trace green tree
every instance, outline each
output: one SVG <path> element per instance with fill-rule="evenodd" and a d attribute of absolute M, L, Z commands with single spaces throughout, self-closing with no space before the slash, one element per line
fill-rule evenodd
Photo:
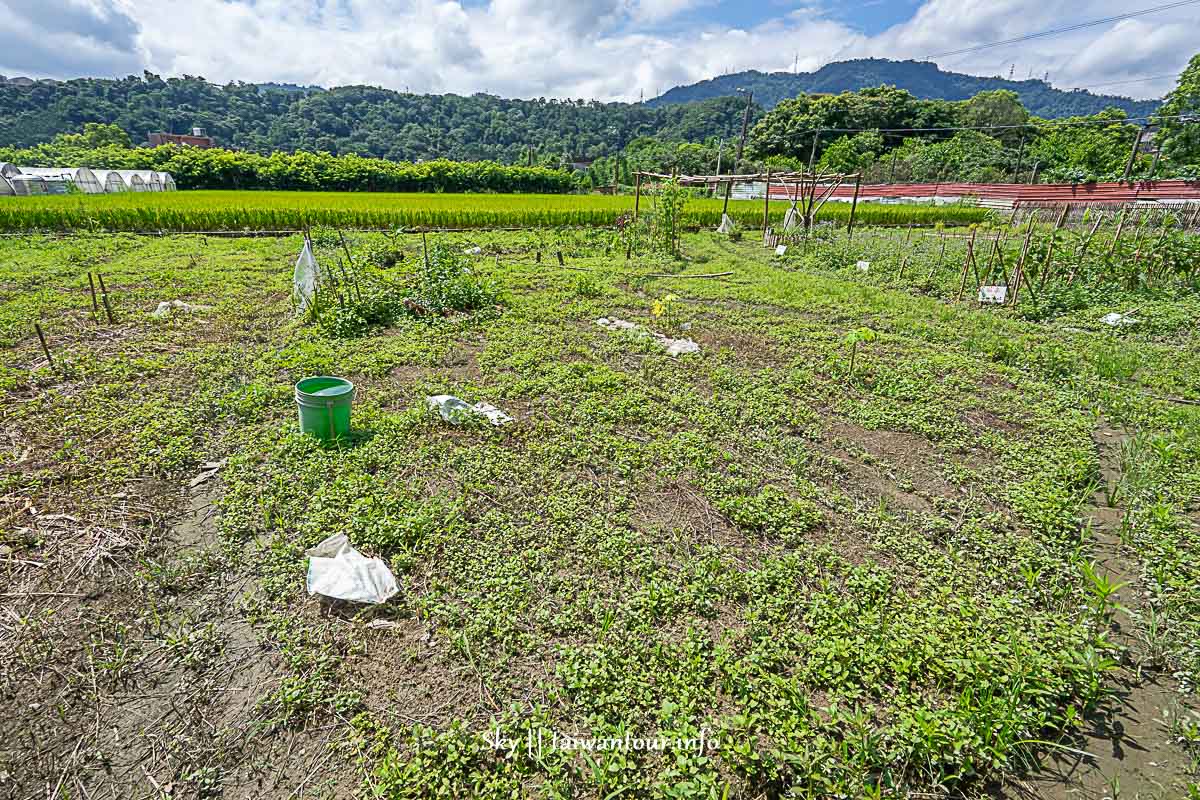
<path fill-rule="evenodd" d="M 1193 56 L 1179 78 L 1176 86 L 1166 97 L 1160 109 L 1161 119 L 1161 130 L 1158 136 L 1163 154 L 1169 161 L 1181 166 L 1186 165 L 1200 167 L 1200 54 Z"/>
<path fill-rule="evenodd" d="M 1017 94 L 1009 90 L 992 90 L 978 93 L 968 100 L 962 102 L 959 117 L 960 125 L 975 128 L 990 128 L 996 126 L 1021 126 L 1029 121 L 1029 113 L 1022 104 Z M 988 130 L 984 132 L 1009 145 L 1016 145 L 1026 132 L 1018 127 L 999 130 Z"/>
<path fill-rule="evenodd" d="M 822 155 L 819 164 L 819 171 L 829 173 L 853 173 L 863 171 L 874 165 L 880 155 L 884 150 L 884 138 L 878 131 L 868 131 L 849 136 L 843 136 L 828 147 Z"/>

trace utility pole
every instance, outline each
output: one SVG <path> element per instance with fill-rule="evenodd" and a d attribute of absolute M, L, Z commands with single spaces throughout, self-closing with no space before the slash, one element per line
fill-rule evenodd
<path fill-rule="evenodd" d="M 817 150 L 818 141 L 821 131 L 819 129 L 814 132 L 813 142 L 808 166 L 809 173 L 812 173 L 814 166 L 816 150 Z"/>
<path fill-rule="evenodd" d="M 1123 181 L 1129 181 L 1136 156 L 1144 134 L 1146 130 L 1146 126 L 1144 125 L 1137 131 L 1123 177 Z"/>
<path fill-rule="evenodd" d="M 736 175 L 743 154 L 744 146 L 747 135 L 749 118 L 753 97 L 753 92 L 746 92 L 747 98 L 747 102 L 744 110 L 740 137 L 736 153 L 733 171 Z M 732 180 L 726 183 L 726 188 L 723 206 L 723 218 L 727 211 L 732 188 Z M 744 91 L 739 88 L 739 92 Z"/>
<path fill-rule="evenodd" d="M 1019 175 L 1023 160 L 1023 153 L 1025 142 L 1024 136 L 1022 136 L 1019 147 L 1017 160 L 1012 181 L 1014 183 L 1019 183 Z"/>
<path fill-rule="evenodd" d="M 735 162 L 735 173 L 742 158 L 746 138 L 748 131 L 748 124 L 753 98 L 753 92 L 747 92 L 747 101 L 744 111 L 740 137 Z"/>
<path fill-rule="evenodd" d="M 721 173 L 721 165 L 723 145 L 723 138 L 719 140 L 717 160 L 716 173 L 719 176 Z M 714 191 L 715 193 L 715 186 Z"/>

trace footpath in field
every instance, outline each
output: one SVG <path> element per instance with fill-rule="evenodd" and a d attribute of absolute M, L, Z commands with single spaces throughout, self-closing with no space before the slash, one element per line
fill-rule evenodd
<path fill-rule="evenodd" d="M 626 246 L 617 233 L 598 231 L 456 234 L 422 238 L 313 231 L 318 260 L 338 272 L 314 312 L 296 317 L 290 291 L 300 240 L 89 235 L 0 241 L 0 449 L 5 588 L 0 680 L 6 722 L 0 774 L 13 795 L 164 797 L 757 796 L 1185 796 L 1196 791 L 1195 651 L 1200 430 L 1194 294 L 1182 287 L 1136 301 L 1142 326 L 1108 326 L 1109 300 L 1034 314 L 954 300 L 963 261 L 938 257 L 939 241 L 903 269 L 894 231 L 828 240 L 778 256 L 754 239 L 683 233 L 679 260 Z M 322 601 L 306 594 L 307 551 L 334 532 L 389 567 L 400 591 L 380 606 Z M 309 375 L 340 375 L 356 385 L 350 436 L 329 447 L 297 431 L 293 385 Z M 514 419 L 504 426 L 430 413 L 429 396 L 492 404 Z M 697 352 L 670 355 L 654 337 L 597 326 L 601 317 L 697 343 Z M 1123 729 L 1100 753 L 1097 725 Z M 152 313 L 171 299 L 206 309 Z M 1159 686 L 1151 705 L 1121 704 Z"/>

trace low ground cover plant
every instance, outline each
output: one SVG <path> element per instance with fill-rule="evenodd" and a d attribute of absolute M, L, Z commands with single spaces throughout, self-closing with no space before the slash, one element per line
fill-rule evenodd
<path fill-rule="evenodd" d="M 0 569 L 8 584 L 0 652 L 0 703 L 10 736 L 0 766 L 21 797 L 61 783 L 76 796 L 133 796 L 152 782 L 193 797 L 243 790 L 381 797 L 783 797 L 990 796 L 1030 785 L 1065 763 L 1073 781 L 1118 779 L 1127 793 L 1147 774 L 1173 798 L 1196 793 L 1198 636 L 1200 449 L 1194 296 L 1182 276 L 1135 291 L 1142 325 L 1107 326 L 1111 295 L 1050 316 L 955 299 L 966 241 L 930 238 L 905 249 L 905 231 L 866 230 L 793 247 L 781 258 L 755 240 L 683 231 L 670 262 L 601 232 L 458 232 L 430 238 L 428 267 L 419 234 L 350 235 L 348 260 L 382 286 L 387 313 L 343 338 L 295 318 L 288 296 L 300 237 L 27 236 L 0 240 Z M 305 592 L 306 550 L 336 531 L 391 568 L 401 592 L 377 608 L 323 603 Z M 297 433 L 292 386 L 306 375 L 342 375 L 356 384 L 352 443 L 332 449 Z M 676 358 L 635 337 L 615 336 L 594 323 L 609 315 L 659 331 L 672 310 L 702 350 Z M 428 412 L 426 397 L 444 393 L 495 404 L 515 418 L 511 426 L 451 426 Z M 1132 708 L 1140 715 L 1138 771 L 1108 754 Z M 116 321 L 93 309 L 87 272 L 102 274 Z M 209 309 L 154 318 L 157 303 L 173 298 Z M 328 266 L 342 241 L 313 230 Z M 336 287 L 348 306 L 361 301 L 349 272 Z M 53 365 L 30 323 L 40 324 Z"/>

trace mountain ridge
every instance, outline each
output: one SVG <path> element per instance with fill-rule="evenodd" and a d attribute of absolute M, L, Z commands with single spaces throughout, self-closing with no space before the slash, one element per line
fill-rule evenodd
<path fill-rule="evenodd" d="M 1088 91 L 1057 89 L 1041 79 L 1018 81 L 997 77 L 983 77 L 943 70 L 932 62 L 870 58 L 833 62 L 811 73 L 765 72 L 751 70 L 719 76 L 687 85 L 674 87 L 645 103 L 656 108 L 731 95 L 740 87 L 754 92 L 754 101 L 767 110 L 784 100 L 805 93 L 837 93 L 882 85 L 893 85 L 923 99 L 964 100 L 981 91 L 1007 89 L 1016 92 L 1030 113 L 1043 118 L 1058 118 L 1099 113 L 1109 107 L 1116 107 L 1135 117 L 1147 117 L 1161 104 L 1161 100 L 1137 100 L 1123 96 L 1094 94 Z"/>

